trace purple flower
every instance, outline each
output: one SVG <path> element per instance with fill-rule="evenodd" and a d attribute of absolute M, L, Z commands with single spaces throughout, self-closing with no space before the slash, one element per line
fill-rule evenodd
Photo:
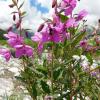
<path fill-rule="evenodd" d="M 61 28 L 57 26 L 51 26 L 53 25 L 49 26 L 48 26 L 47 30 L 49 30 L 47 32 L 49 41 L 54 42 L 56 43 L 61 42 L 61 38 L 60 34 L 61 32 Z"/>
<path fill-rule="evenodd" d="M 23 56 L 26 56 L 31 57 L 33 54 L 33 48 L 31 46 L 25 45 L 16 45 L 15 48 L 16 48 L 15 55 L 18 59 L 19 58 Z"/>
<path fill-rule="evenodd" d="M 51 41 L 56 43 L 61 41 L 60 34 L 59 33 L 61 32 L 61 28 L 56 26 L 54 27 L 51 25 L 50 25 L 46 27 L 40 32 L 42 33 L 35 33 L 35 34 L 32 38 L 33 41 L 37 42 L 41 43 L 40 42 L 44 43 L 49 42 Z"/>
<path fill-rule="evenodd" d="M 7 60 L 5 61 L 9 61 L 11 57 L 11 53 L 10 52 L 8 49 L 0 49 L 0 55 L 1 55 Z"/>
<path fill-rule="evenodd" d="M 53 19 L 53 23 L 58 24 L 59 24 L 60 20 L 60 17 L 55 14 L 55 11 L 53 15 L 52 14 Z"/>
<path fill-rule="evenodd" d="M 69 18 L 66 23 L 66 28 L 71 28 L 77 26 L 77 23 L 74 18 Z"/>
<path fill-rule="evenodd" d="M 76 7 L 76 5 L 77 1 L 75 0 L 63 0 L 63 2 L 67 5 L 65 6 L 70 6 L 74 8 Z"/>
<path fill-rule="evenodd" d="M 64 10 L 66 16 L 67 15 L 71 15 L 73 10 L 73 8 L 72 7 L 68 7 L 68 8 Z"/>
<path fill-rule="evenodd" d="M 32 41 L 39 43 L 38 44 L 38 53 L 41 54 L 43 49 L 43 44 L 48 41 L 48 34 L 44 33 L 46 32 L 42 33 L 43 32 L 39 33 L 41 32 L 37 32 L 34 34 L 35 35 L 31 37 Z"/>
<path fill-rule="evenodd" d="M 61 38 L 62 39 L 60 35 L 61 35 L 62 29 L 62 24 L 57 24 L 59 25 L 53 26 L 52 24 L 48 24 L 50 25 L 45 26 L 40 33 L 38 32 L 36 32 L 34 36 L 31 37 L 32 40 L 36 42 L 38 42 L 38 52 L 42 52 L 43 51 L 43 47 L 44 43 L 51 42 L 55 42 L 56 43 L 61 42 Z"/>
<path fill-rule="evenodd" d="M 32 40 L 36 42 L 40 42 L 42 38 L 42 34 L 38 32 L 37 32 L 34 34 L 35 35 L 31 37 Z"/>
<path fill-rule="evenodd" d="M 41 41 L 38 45 L 38 51 L 39 55 L 42 53 L 43 49 L 43 43 Z"/>
<path fill-rule="evenodd" d="M 85 40 L 81 41 L 80 40 L 80 45 L 82 48 L 86 48 L 87 46 L 87 41 Z"/>
<path fill-rule="evenodd" d="M 19 45 L 23 43 L 24 41 L 22 36 L 21 38 L 21 36 L 17 34 L 12 32 L 8 32 L 8 34 L 4 34 L 5 37 L 8 38 L 8 44 L 12 47 L 16 46 L 14 45 Z"/>
<path fill-rule="evenodd" d="M 76 21 L 80 21 L 81 20 L 86 16 L 87 16 L 88 12 L 85 10 L 81 10 L 83 11 L 80 11 L 76 19 Z"/>
<path fill-rule="evenodd" d="M 70 33 L 68 31 L 65 35 L 66 40 L 67 39 L 70 39 Z"/>
<path fill-rule="evenodd" d="M 61 9 L 63 9 L 65 13 L 65 15 L 72 15 L 72 12 L 76 6 L 77 1 L 75 0 L 62 0 L 60 7 L 61 5 Z"/>

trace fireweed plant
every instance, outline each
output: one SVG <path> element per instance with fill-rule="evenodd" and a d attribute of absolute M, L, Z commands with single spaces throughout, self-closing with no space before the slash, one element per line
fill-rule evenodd
<path fill-rule="evenodd" d="M 82 19 L 88 14 L 87 11 L 83 10 L 81 11 L 77 14 L 73 14 L 73 11 L 76 6 L 78 1 L 76 0 L 61 0 L 58 4 L 58 0 L 52 0 L 52 9 L 54 9 L 54 12 L 52 16 L 52 19 L 48 19 L 43 22 L 39 27 L 36 33 L 31 38 L 32 45 L 28 45 L 25 40 L 22 27 L 22 22 L 26 12 L 22 11 L 21 9 L 24 3 L 24 1 L 20 6 L 18 0 L 12 0 L 12 4 L 9 5 L 10 9 L 11 8 L 17 7 L 17 10 L 13 12 L 12 11 L 14 23 L 16 20 L 16 16 L 18 16 L 18 22 L 16 22 L 16 28 L 18 31 L 18 33 L 14 33 L 11 26 L 8 30 L 8 33 L 3 36 L 7 38 L 7 41 L 10 46 L 11 49 L 12 47 L 15 53 L 14 56 L 19 59 L 22 60 L 24 68 L 21 71 L 20 76 L 16 76 L 17 79 L 21 80 L 21 81 L 28 91 L 33 100 L 64 100 L 62 99 L 69 100 L 77 100 L 78 98 L 81 100 L 88 100 L 86 99 L 95 100 L 99 100 L 100 90 L 100 66 L 95 60 L 94 58 L 93 58 L 95 54 L 96 56 L 100 54 L 100 39 L 98 39 L 98 36 L 94 36 L 92 40 L 92 46 L 90 42 L 91 38 L 87 38 L 87 33 L 85 23 L 86 21 Z M 2 48 L 4 49 L 0 49 L 0 53 L 4 58 L 5 56 L 6 61 L 9 61 L 12 55 L 11 54 L 10 50 L 8 49 Z"/>

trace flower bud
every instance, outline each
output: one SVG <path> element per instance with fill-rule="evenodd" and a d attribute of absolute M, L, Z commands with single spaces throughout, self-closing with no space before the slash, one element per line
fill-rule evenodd
<path fill-rule="evenodd" d="M 28 32 L 25 32 L 25 36 L 28 38 L 29 37 Z"/>
<path fill-rule="evenodd" d="M 16 5 L 13 4 L 10 4 L 9 7 L 12 8 Z"/>
<path fill-rule="evenodd" d="M 13 17 L 13 21 L 17 20 L 16 19 L 16 15 L 14 13 Z"/>
<path fill-rule="evenodd" d="M 38 29 L 38 33 L 39 32 L 43 29 L 44 25 L 45 24 L 41 24 Z"/>
<path fill-rule="evenodd" d="M 13 26 L 9 27 L 7 31 L 8 31 L 8 32 L 12 30 L 12 27 Z"/>
<path fill-rule="evenodd" d="M 52 3 L 52 8 L 54 8 L 57 4 L 57 0 L 53 0 Z"/>

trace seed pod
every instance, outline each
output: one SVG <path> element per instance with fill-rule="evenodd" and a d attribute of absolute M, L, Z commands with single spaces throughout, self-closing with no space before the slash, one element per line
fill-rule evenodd
<path fill-rule="evenodd" d="M 52 8 L 54 8 L 57 4 L 57 0 L 53 0 L 52 3 Z"/>
<path fill-rule="evenodd" d="M 45 24 L 41 24 L 38 29 L 37 31 L 39 32 L 43 29 L 44 25 Z"/>
<path fill-rule="evenodd" d="M 17 20 L 16 19 L 16 15 L 14 13 L 13 17 L 13 21 Z"/>

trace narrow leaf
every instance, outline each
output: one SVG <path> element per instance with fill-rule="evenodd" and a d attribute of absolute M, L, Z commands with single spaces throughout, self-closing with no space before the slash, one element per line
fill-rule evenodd
<path fill-rule="evenodd" d="M 23 0 L 23 3 L 19 6 L 18 10 L 19 9 L 23 6 L 24 2 Z"/>
<path fill-rule="evenodd" d="M 26 13 L 26 11 L 25 11 L 20 14 L 22 16 L 24 16 Z"/>
<path fill-rule="evenodd" d="M 50 93 L 49 85 L 47 84 L 46 83 L 46 82 L 41 80 L 41 84 L 42 88 L 45 93 Z"/>
<path fill-rule="evenodd" d="M 16 0 L 12 0 L 12 2 L 15 4 L 13 5 L 17 5 L 17 4 Z"/>

